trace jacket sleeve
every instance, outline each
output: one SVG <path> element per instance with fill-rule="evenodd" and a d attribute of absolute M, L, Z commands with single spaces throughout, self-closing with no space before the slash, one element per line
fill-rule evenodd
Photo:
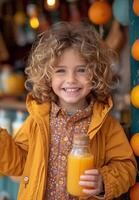
<path fill-rule="evenodd" d="M 23 125 L 18 132 L 14 138 L 8 133 L 6 129 L 4 129 L 0 128 L 0 172 L 5 175 L 9 176 L 13 175 L 14 176 L 18 176 L 22 174 L 24 167 L 27 155 L 28 149 L 28 136 L 30 131 L 31 123 L 31 119 L 29 116 L 25 121 Z"/>
<path fill-rule="evenodd" d="M 132 186 L 135 182 L 137 170 L 137 166 L 135 158 L 133 152 L 126 136 L 123 129 L 117 120 L 111 117 L 108 117 L 102 128 L 103 134 L 105 134 L 105 147 L 106 145 L 105 154 L 105 162 L 104 166 L 100 169 L 100 171 L 103 176 L 105 191 L 105 199 L 108 200 L 118 197 L 123 193 L 127 192 L 130 186 Z"/>

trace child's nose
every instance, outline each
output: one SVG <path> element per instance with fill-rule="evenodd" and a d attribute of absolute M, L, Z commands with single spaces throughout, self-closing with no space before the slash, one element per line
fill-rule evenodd
<path fill-rule="evenodd" d="M 76 77 L 74 72 L 70 72 L 67 76 L 67 82 L 74 82 L 76 78 Z"/>

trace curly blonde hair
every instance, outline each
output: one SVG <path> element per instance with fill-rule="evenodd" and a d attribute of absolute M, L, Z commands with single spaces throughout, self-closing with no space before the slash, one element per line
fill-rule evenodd
<path fill-rule="evenodd" d="M 28 65 L 24 72 L 27 74 L 27 79 L 25 85 L 26 89 L 33 92 L 32 93 L 37 102 L 42 103 L 48 100 L 52 100 L 56 97 L 51 87 L 51 76 L 57 60 L 61 55 L 65 49 L 70 48 L 76 48 L 87 62 L 87 67 L 90 72 L 90 78 L 92 82 L 92 89 L 91 93 L 97 100 L 104 101 L 110 96 L 111 92 L 117 82 L 117 75 L 113 73 L 112 67 L 113 61 L 114 56 L 115 58 L 115 53 L 106 47 L 105 43 L 100 38 L 96 30 L 91 24 L 81 23 L 75 25 L 71 23 L 67 22 L 59 22 L 52 25 L 51 28 L 40 34 L 37 39 L 32 48 L 28 61 Z"/>

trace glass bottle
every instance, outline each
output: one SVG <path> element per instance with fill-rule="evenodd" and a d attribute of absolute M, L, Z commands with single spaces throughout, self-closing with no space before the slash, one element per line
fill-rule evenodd
<path fill-rule="evenodd" d="M 93 168 L 94 166 L 94 157 L 91 153 L 89 147 L 89 137 L 86 135 L 74 135 L 73 142 L 73 146 L 68 156 L 67 171 L 67 189 L 68 193 L 74 196 L 82 196 L 84 195 L 83 191 L 82 193 L 83 187 L 79 185 L 80 177 L 80 176 L 84 174 L 85 170 L 88 170 Z"/>

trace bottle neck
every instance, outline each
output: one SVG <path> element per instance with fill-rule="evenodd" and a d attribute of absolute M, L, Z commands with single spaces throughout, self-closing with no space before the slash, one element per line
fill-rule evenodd
<path fill-rule="evenodd" d="M 86 155 L 90 154 L 90 151 L 89 146 L 85 145 L 76 145 L 74 143 L 71 151 L 71 154 L 78 155 Z"/>

